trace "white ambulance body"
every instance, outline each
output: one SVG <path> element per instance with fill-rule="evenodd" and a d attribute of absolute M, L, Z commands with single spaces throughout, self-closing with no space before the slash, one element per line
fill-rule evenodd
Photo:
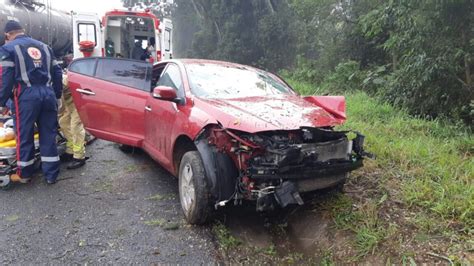
<path fill-rule="evenodd" d="M 166 59 L 171 59 L 173 51 L 172 46 L 172 32 L 173 28 L 172 21 L 168 19 L 161 21 L 149 11 L 141 12 L 115 10 L 106 13 L 101 22 L 97 14 L 85 13 L 73 14 L 74 52 L 74 59 L 84 57 L 84 53 L 81 50 L 81 42 L 88 41 L 96 43 L 91 56 L 101 56 L 125 58 L 139 60 L 146 60 L 153 63 Z M 143 56 L 144 52 L 148 52 L 147 56 Z"/>

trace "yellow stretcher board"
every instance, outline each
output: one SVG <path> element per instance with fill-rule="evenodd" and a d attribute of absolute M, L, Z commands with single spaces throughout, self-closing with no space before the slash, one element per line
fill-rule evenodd
<path fill-rule="evenodd" d="M 16 141 L 15 139 L 13 140 L 6 141 L 4 142 L 0 142 L 0 148 L 11 148 L 16 147 Z M 37 140 L 39 139 L 39 135 L 37 132 L 34 136 L 34 139 Z"/>

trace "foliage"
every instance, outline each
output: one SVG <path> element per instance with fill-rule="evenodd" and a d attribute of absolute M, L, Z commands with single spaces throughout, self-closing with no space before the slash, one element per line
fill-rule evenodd
<path fill-rule="evenodd" d="M 361 89 L 380 97 L 389 102 L 407 109 L 411 114 L 427 116 L 431 118 L 446 117 L 472 124 L 474 117 L 473 59 L 474 49 L 474 8 L 471 0 L 446 1 L 394 1 L 372 0 L 345 1 L 339 0 L 214 0 L 176 0 L 177 6 L 174 15 L 176 52 L 178 57 L 194 57 L 227 60 L 261 67 L 272 71 L 291 70 L 293 78 L 338 91 Z"/>
<path fill-rule="evenodd" d="M 352 90 L 361 89 L 361 85 L 364 77 L 364 72 L 359 70 L 359 63 L 354 61 L 347 61 L 336 66 L 334 71 L 326 77 L 321 85 L 324 90 L 333 92 L 334 93 L 341 93 Z"/>
<path fill-rule="evenodd" d="M 293 18 L 291 13 L 284 1 L 269 1 L 251 0 L 247 1 L 231 0 L 219 0 L 215 1 L 205 0 L 176 0 L 178 7 L 174 15 L 175 19 L 175 38 L 184 41 L 183 48 L 177 51 L 179 57 L 192 57 L 218 59 L 259 66 L 276 71 L 285 66 L 291 65 L 295 57 L 293 53 L 295 44 L 294 39 L 294 32 L 289 28 Z M 181 32 L 194 27 L 194 34 Z"/>
<path fill-rule="evenodd" d="M 163 0 L 122 0 L 123 5 L 133 11 L 143 11 L 147 9 L 154 13 L 157 17 L 161 19 L 166 18 L 170 18 L 176 6 L 173 1 Z"/>
<path fill-rule="evenodd" d="M 472 124 L 472 102 L 474 95 L 473 78 L 471 69 L 473 65 L 472 58 L 474 48 L 470 42 L 474 37 L 472 30 L 474 10 L 471 1 L 390 1 L 372 10 L 362 17 L 359 23 L 365 36 L 371 40 L 377 42 L 392 58 L 392 65 L 393 71 L 387 78 L 388 83 L 382 87 L 381 95 L 392 103 L 406 107 L 413 113 L 434 117 L 447 116 L 464 120 Z"/>

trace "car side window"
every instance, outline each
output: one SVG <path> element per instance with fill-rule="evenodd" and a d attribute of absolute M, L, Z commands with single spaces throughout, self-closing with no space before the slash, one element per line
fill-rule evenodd
<path fill-rule="evenodd" d="M 151 64 L 144 62 L 132 61 L 134 60 L 111 59 L 101 58 L 98 62 L 95 77 L 108 81 L 133 88 L 148 92 L 151 85 Z"/>
<path fill-rule="evenodd" d="M 179 92 L 183 92 L 183 83 L 181 77 L 180 71 L 178 66 L 174 64 L 169 64 L 164 73 L 163 73 L 158 81 L 157 86 L 167 86 L 173 88 Z"/>
<path fill-rule="evenodd" d="M 69 68 L 69 71 L 84 75 L 90 76 L 94 76 L 96 64 L 97 59 L 96 61 L 95 57 L 94 59 L 86 59 L 78 60 L 72 63 Z"/>

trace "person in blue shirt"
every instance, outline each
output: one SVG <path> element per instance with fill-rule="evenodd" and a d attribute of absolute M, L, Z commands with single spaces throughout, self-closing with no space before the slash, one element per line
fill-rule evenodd
<path fill-rule="evenodd" d="M 17 21 L 9 20 L 4 28 L 6 44 L 0 48 L 0 107 L 4 107 L 9 99 L 13 99 L 13 110 L 15 122 L 17 141 L 17 156 L 18 174 L 24 182 L 29 181 L 34 173 L 35 156 L 34 133 L 36 123 L 39 133 L 40 150 L 43 174 L 48 184 L 56 183 L 59 172 L 59 159 L 56 141 L 58 129 L 58 111 L 62 90 L 62 71 L 51 50 L 47 45 L 26 35 L 21 25 Z"/>

